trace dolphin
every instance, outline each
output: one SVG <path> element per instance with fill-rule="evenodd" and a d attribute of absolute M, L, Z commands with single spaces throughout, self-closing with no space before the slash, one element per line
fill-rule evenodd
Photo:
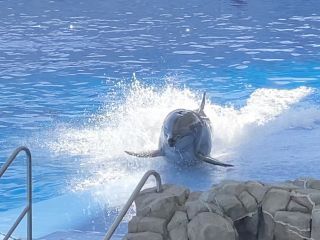
<path fill-rule="evenodd" d="M 180 165 L 193 165 L 199 162 L 204 162 L 225 167 L 232 167 L 233 165 L 224 163 L 210 156 L 212 146 L 211 125 L 209 118 L 205 115 L 204 110 L 206 93 L 204 93 L 199 109 L 195 110 L 195 111 L 183 109 L 177 109 L 169 113 L 166 117 L 163 123 L 160 135 L 158 150 L 147 151 L 138 153 L 129 151 L 125 151 L 127 154 L 138 157 L 150 158 L 155 157 L 163 156 L 170 160 L 171 160 Z"/>

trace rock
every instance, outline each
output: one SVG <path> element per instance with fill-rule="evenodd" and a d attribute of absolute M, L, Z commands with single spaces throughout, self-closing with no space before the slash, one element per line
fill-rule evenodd
<path fill-rule="evenodd" d="M 257 210 L 257 212 L 250 215 L 246 217 L 235 222 L 234 223 L 235 226 L 239 235 L 239 238 L 242 240 L 257 240 L 258 231 L 259 221 L 259 213 Z"/>
<path fill-rule="evenodd" d="M 310 198 L 313 204 L 313 206 L 318 205 L 320 205 L 320 191 L 312 191 L 309 196 L 310 196 Z"/>
<path fill-rule="evenodd" d="M 169 233 L 170 240 L 188 240 L 187 229 L 187 227 L 182 225 L 178 227 L 171 230 Z"/>
<path fill-rule="evenodd" d="M 320 210 L 320 206 L 315 206 L 315 207 L 312 211 L 312 225 L 311 238 L 315 240 L 320 239 Z"/>
<path fill-rule="evenodd" d="M 150 239 L 155 240 L 161 239 L 166 240 L 207 240 L 212 239 L 231 240 L 296 240 L 309 239 L 320 240 L 320 192 L 317 180 L 298 180 L 271 185 L 267 185 L 254 181 L 243 183 L 232 181 L 227 181 L 206 192 L 195 192 L 189 193 L 188 189 L 181 187 L 169 185 L 164 185 L 164 192 L 156 193 L 155 188 L 142 191 L 136 200 L 137 216 L 133 217 L 128 226 L 129 233 L 125 239 L 140 240 Z"/>
<path fill-rule="evenodd" d="M 166 234 L 166 227 L 167 223 L 166 219 L 157 218 L 153 217 L 133 217 L 131 221 L 130 221 L 128 225 L 128 229 L 129 233 L 146 232 L 150 232 L 164 234 L 162 235 Z"/>
<path fill-rule="evenodd" d="M 308 189 L 309 188 L 316 189 L 316 190 L 320 190 L 320 180 L 317 180 L 312 179 L 308 180 L 306 185 Z"/>
<path fill-rule="evenodd" d="M 142 217 L 134 216 L 133 216 L 131 220 L 128 223 L 128 232 L 130 233 L 134 233 L 138 232 L 138 225 Z"/>
<path fill-rule="evenodd" d="M 159 218 L 163 218 L 169 220 L 170 220 L 177 206 L 184 204 L 186 200 L 189 193 L 189 190 L 186 188 L 170 185 L 163 185 L 163 191 L 159 193 L 156 193 L 155 189 L 147 190 L 142 191 L 136 199 L 135 202 L 136 204 L 137 216 L 147 216 Z"/>
<path fill-rule="evenodd" d="M 216 203 L 216 199 L 215 198 L 217 194 L 218 193 L 215 190 L 211 191 L 203 192 L 198 198 L 199 200 L 209 203 Z"/>
<path fill-rule="evenodd" d="M 151 202 L 147 204 L 143 205 L 136 205 L 137 207 L 137 216 L 149 216 L 159 218 L 163 218 L 169 220 L 175 212 L 176 204 L 175 198 L 171 196 L 171 197 L 162 196 L 157 199 L 155 199 Z"/>
<path fill-rule="evenodd" d="M 165 196 L 166 197 L 175 197 L 178 203 L 182 205 L 186 200 L 188 197 L 189 193 L 189 189 L 188 189 L 184 187 L 166 184 L 165 183 L 162 187 L 163 191 L 159 193 L 156 192 L 156 188 L 144 189 L 146 190 L 141 191 L 139 195 L 136 199 L 136 204 L 140 205 L 139 204 L 141 200 L 146 202 L 147 200 L 151 201 L 157 198 Z"/>
<path fill-rule="evenodd" d="M 171 240 L 188 240 L 187 231 L 187 227 L 188 221 L 187 214 L 184 212 L 177 211 L 172 218 L 167 227 L 167 228 L 169 232 L 169 236 Z"/>
<path fill-rule="evenodd" d="M 310 212 L 308 208 L 292 200 L 290 200 L 288 205 L 287 208 L 288 211 L 297 212 L 309 213 Z"/>
<path fill-rule="evenodd" d="M 258 232 L 259 220 L 259 213 L 257 210 L 257 212 L 248 217 L 244 218 L 243 223 L 244 221 L 244 226 L 248 233 L 249 233 L 254 236 L 257 236 Z"/>
<path fill-rule="evenodd" d="M 291 194 L 291 199 L 295 202 L 303 206 L 308 209 L 308 212 L 312 212 L 311 211 L 314 205 L 313 202 L 310 197 L 308 193 L 303 193 L 295 191 L 294 190 Z"/>
<path fill-rule="evenodd" d="M 163 238 L 161 234 L 154 233 L 150 232 L 142 232 L 138 233 L 130 233 L 126 235 L 123 239 L 124 240 L 163 240 Z"/>
<path fill-rule="evenodd" d="M 177 207 L 176 205 L 176 211 L 181 211 L 186 213 L 187 211 L 186 205 L 181 205 L 183 206 L 178 205 Z"/>
<path fill-rule="evenodd" d="M 223 211 L 223 210 L 219 205 L 215 204 L 208 203 L 209 212 L 212 212 L 224 217 L 226 217 Z"/>
<path fill-rule="evenodd" d="M 199 213 L 195 218 L 194 217 L 188 225 L 188 234 L 189 240 L 205 240 L 214 239 L 233 240 L 237 240 L 237 233 L 233 227 L 231 223 L 224 218 L 217 214 L 208 212 Z"/>
<path fill-rule="evenodd" d="M 300 188 L 306 188 L 306 184 L 307 180 L 305 179 L 297 179 L 293 181 L 287 181 L 299 187 Z"/>
<path fill-rule="evenodd" d="M 239 199 L 236 196 L 232 195 L 223 194 L 219 194 L 216 196 L 216 200 L 219 206 L 222 208 L 226 215 L 227 215 L 234 221 L 244 217 L 247 213 Z"/>
<path fill-rule="evenodd" d="M 275 220 L 275 229 L 274 236 L 276 240 L 293 240 L 297 239 L 298 240 L 302 240 L 308 238 L 310 238 L 310 224 L 311 218 L 310 214 L 309 214 L 297 212 L 278 211 L 275 215 L 274 222 Z"/>
<path fill-rule="evenodd" d="M 263 212 L 267 212 L 274 216 L 274 214 L 278 211 L 286 210 L 286 208 L 289 202 L 290 198 L 290 192 L 280 189 L 272 189 L 267 192 L 265 197 L 262 203 L 262 208 Z"/>
<path fill-rule="evenodd" d="M 177 201 L 179 205 L 183 205 L 186 201 L 188 197 L 190 192 L 189 189 L 186 188 L 181 186 L 167 185 L 169 187 L 164 189 L 166 190 L 164 190 L 167 195 L 171 195 L 175 197 L 176 197 Z"/>
<path fill-rule="evenodd" d="M 273 240 L 274 238 L 274 230 L 275 224 L 273 218 L 273 217 L 270 213 L 266 212 L 265 212 L 261 214 L 261 218 L 259 220 L 259 230 L 258 228 L 259 234 L 259 240 Z"/>
<path fill-rule="evenodd" d="M 266 240 L 273 239 L 274 235 L 274 230 L 275 224 L 273 218 L 276 212 L 286 210 L 286 208 L 289 202 L 290 198 L 290 192 L 286 190 L 280 189 L 275 188 L 275 189 L 272 188 L 266 193 L 262 203 L 262 216 L 263 218 L 261 219 L 262 223 L 261 227 L 259 230 L 259 236 L 261 236 L 261 240 Z"/>
<path fill-rule="evenodd" d="M 256 182 L 247 182 L 246 184 L 246 188 L 249 193 L 255 198 L 258 204 L 260 204 L 262 201 L 268 189 L 269 188 L 264 186 L 260 183 Z"/>
<path fill-rule="evenodd" d="M 181 225 L 187 225 L 188 221 L 187 214 L 184 212 L 177 211 L 172 218 L 167 227 L 168 231 L 170 231 L 175 228 L 179 227 Z"/>
<path fill-rule="evenodd" d="M 258 207 L 257 203 L 254 197 L 247 192 L 248 191 L 243 191 L 239 196 L 239 200 L 241 201 L 243 205 L 246 209 L 248 213 L 256 212 Z"/>
<path fill-rule="evenodd" d="M 224 216 L 224 214 L 223 210 L 219 205 L 219 204 L 216 199 L 216 196 L 220 194 L 221 194 L 221 192 L 217 193 L 214 189 L 213 191 L 203 192 L 199 198 L 199 200 L 203 202 L 204 206 L 205 205 L 209 212 L 213 212 L 218 214 L 222 216 Z M 205 212 L 207 211 L 203 211 L 201 212 Z"/>
<path fill-rule="evenodd" d="M 273 188 L 281 189 L 289 191 L 297 189 L 300 189 L 300 187 L 290 182 L 278 182 L 280 183 L 275 183 L 269 186 Z"/>
<path fill-rule="evenodd" d="M 189 193 L 189 195 L 187 201 L 194 201 L 199 199 L 200 197 L 204 192 L 200 191 L 196 191 L 198 192 L 193 192 Z"/>
<path fill-rule="evenodd" d="M 188 217 L 190 220 L 194 218 L 198 213 L 203 212 L 209 212 L 209 208 L 207 204 L 204 202 L 200 200 L 195 200 L 197 201 L 187 201 L 186 204 L 187 211 Z"/>
<path fill-rule="evenodd" d="M 228 194 L 233 195 L 238 195 L 242 192 L 246 190 L 246 185 L 242 182 L 235 181 L 231 180 L 224 180 L 215 188 L 215 192 L 216 191 L 220 193 Z"/>

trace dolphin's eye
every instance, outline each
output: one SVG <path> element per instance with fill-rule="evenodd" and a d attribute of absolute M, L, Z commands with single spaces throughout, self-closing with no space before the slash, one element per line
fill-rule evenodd
<path fill-rule="evenodd" d="M 179 115 L 183 115 L 183 111 L 179 111 L 177 112 Z"/>

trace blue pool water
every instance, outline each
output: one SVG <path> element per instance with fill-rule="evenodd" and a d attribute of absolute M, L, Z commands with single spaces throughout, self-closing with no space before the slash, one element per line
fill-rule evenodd
<path fill-rule="evenodd" d="M 166 182 L 184 184 L 193 189 L 204 189 L 223 179 L 256 179 L 264 181 L 278 181 L 306 176 L 319 178 L 320 102 L 320 3 L 316 0 L 255 1 L 237 0 L 190 1 L 122 1 L 63 1 L 59 0 L 43 1 L 0 1 L 0 163 L 2 164 L 18 145 L 27 145 L 33 153 L 35 237 L 51 234 L 47 239 L 57 238 L 59 233 L 81 239 L 88 233 L 89 238 L 103 234 L 143 173 L 151 168 L 159 171 Z M 207 92 L 208 100 L 205 110 L 213 125 L 214 148 L 212 155 L 236 166 L 232 169 L 224 169 L 203 165 L 190 169 L 178 169 L 163 159 L 137 159 L 125 155 L 123 150 L 142 150 L 156 148 L 162 121 L 168 112 L 175 108 L 197 109 L 203 91 Z M 21 156 L 0 181 L 0 233 L 5 231 L 23 205 L 25 196 L 25 164 Z M 22 227 L 16 234 L 24 235 Z M 118 234 L 125 232 L 123 225 Z"/>

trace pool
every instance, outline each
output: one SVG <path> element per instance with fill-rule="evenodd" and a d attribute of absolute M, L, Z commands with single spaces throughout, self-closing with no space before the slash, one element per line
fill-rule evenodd
<path fill-rule="evenodd" d="M 34 235 L 38 238 L 52 239 L 58 236 L 72 239 L 101 238 L 145 171 L 154 169 L 160 172 L 164 181 L 186 185 L 192 189 L 205 189 L 224 179 L 257 180 L 273 182 L 306 176 L 319 178 L 320 102 L 319 94 L 320 84 L 320 4 L 315 0 L 256 1 L 236 0 L 192 1 L 80 1 L 76 2 L 55 0 L 43 2 L 32 0 L 27 2 L 20 0 L 0 1 L 0 165 L 18 145 L 26 145 L 31 149 L 33 157 L 34 205 Z M 230 170 L 205 165 L 180 169 L 161 158 L 151 159 L 138 159 L 125 155 L 124 150 L 143 150 L 156 148 L 162 122 L 167 113 L 176 108 L 197 109 L 204 90 L 207 94 L 206 113 L 212 122 L 214 143 L 212 155 L 236 166 Z M 0 231 L 4 233 L 25 203 L 25 164 L 22 155 L 10 168 L 0 183 Z M 125 221 L 117 232 L 119 239 L 126 230 Z M 13 236 L 23 236 L 25 226 L 21 226 Z"/>

